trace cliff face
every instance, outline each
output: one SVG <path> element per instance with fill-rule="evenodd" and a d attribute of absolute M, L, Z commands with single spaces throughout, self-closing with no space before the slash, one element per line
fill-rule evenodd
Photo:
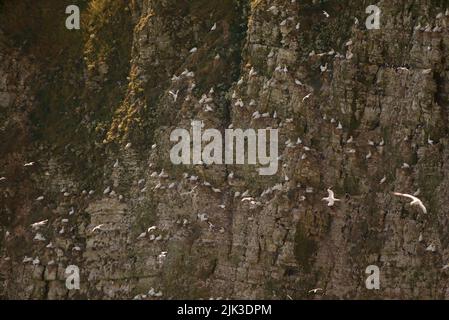
<path fill-rule="evenodd" d="M 0 228 L 0 298 L 41 299 L 88 298 L 108 299 L 221 298 L 319 299 L 324 298 L 405 298 L 424 299 L 449 298 L 449 215 L 449 132 L 448 127 L 449 79 L 449 4 L 444 0 L 361 1 L 357 0 L 321 1 L 235 0 L 213 1 L 143 0 L 121 1 L 112 0 L 46 1 L 0 2 L 0 175 Z M 279 170 L 275 176 L 260 176 L 252 165 L 172 165 L 170 134 L 176 127 L 190 129 L 191 120 L 203 120 L 206 128 L 279 128 Z M 75 3 L 81 7 L 82 26 L 80 31 L 65 29 L 65 6 Z M 66 290 L 64 270 L 69 264 L 80 267 L 80 290 Z M 380 290 L 366 290 L 367 266 L 376 264 L 380 271 Z M 380 29 L 366 30 L 367 7 L 373 3 L 380 8 Z M 417 194 L 427 208 L 427 214 L 403 198 L 392 196 L 392 191 Z M 329 187 L 341 201 L 331 208 L 322 200 Z M 49 223 L 35 231 L 30 224 L 47 219 Z M 308 293 L 313 288 L 325 289 L 315 296 Z M 147 295 L 151 288 L 163 296 Z M 38 232 L 44 241 L 34 239 Z"/>

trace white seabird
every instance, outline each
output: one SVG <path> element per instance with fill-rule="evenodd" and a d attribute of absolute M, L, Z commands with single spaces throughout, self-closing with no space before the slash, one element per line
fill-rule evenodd
<path fill-rule="evenodd" d="M 335 198 L 334 192 L 330 189 L 327 189 L 328 195 L 328 197 L 322 198 L 323 201 L 327 201 L 328 202 L 328 206 L 331 207 L 333 206 L 335 202 L 340 201 L 342 200 Z"/>
<path fill-rule="evenodd" d="M 105 224 L 101 224 L 96 226 L 92 229 L 91 233 L 92 232 L 94 232 L 98 230 L 100 231 L 103 229 L 101 229 L 104 225 Z"/>
<path fill-rule="evenodd" d="M 25 256 L 22 262 L 25 263 L 27 263 L 33 261 L 33 258 Z"/>
<path fill-rule="evenodd" d="M 312 293 L 316 294 L 320 291 L 324 291 L 323 290 L 322 288 L 316 288 L 311 290 L 307 293 Z"/>
<path fill-rule="evenodd" d="M 305 96 L 302 100 L 303 102 L 311 97 L 312 93 L 309 93 L 309 94 Z"/>
<path fill-rule="evenodd" d="M 35 241 L 44 241 L 46 240 L 44 236 L 40 233 L 37 233 L 33 239 Z"/>
<path fill-rule="evenodd" d="M 409 194 L 405 194 L 396 192 L 393 192 L 394 195 L 399 196 L 405 197 L 411 199 L 412 201 L 408 204 L 412 206 L 415 205 L 416 205 L 420 207 L 424 213 L 427 213 L 427 209 L 426 208 L 423 204 L 421 200 L 414 196 Z"/>
<path fill-rule="evenodd" d="M 327 63 L 323 66 L 324 65 L 320 65 L 320 70 L 322 74 L 324 72 L 327 71 L 328 66 Z"/>
<path fill-rule="evenodd" d="M 48 223 L 48 219 L 45 220 L 31 224 L 32 229 L 36 229 L 35 230 L 39 229 L 39 228 L 44 226 Z"/>
<path fill-rule="evenodd" d="M 177 92 L 169 91 L 170 96 L 171 94 L 174 100 L 174 102 L 176 102 L 178 97 L 179 90 L 175 91 Z"/>

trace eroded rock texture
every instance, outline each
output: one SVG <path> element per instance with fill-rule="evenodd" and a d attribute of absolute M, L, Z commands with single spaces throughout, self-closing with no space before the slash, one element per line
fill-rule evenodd
<path fill-rule="evenodd" d="M 320 1 L 236 0 L 207 1 L 152 0 L 28 1 L 0 1 L 0 152 L 0 266 L 0 298 L 41 299 L 89 298 L 102 299 L 234 298 L 313 299 L 407 298 L 422 299 L 449 299 L 449 234 L 448 230 L 449 148 L 448 111 L 449 99 L 449 4 L 444 0 L 361 1 L 357 0 Z M 192 119 L 205 121 L 205 128 L 279 128 L 280 166 L 275 176 L 260 176 L 252 165 L 173 165 L 169 159 L 170 134 L 174 128 L 189 128 Z M 82 25 L 79 31 L 65 29 L 65 6 L 75 3 L 81 7 Z M 66 290 L 64 270 L 69 264 L 78 266 L 81 273 L 80 290 Z M 366 30 L 367 6 L 373 4 L 382 9 L 380 30 Z M 365 269 L 371 264 L 381 268 L 380 290 L 367 290 Z M 427 214 L 391 192 L 417 193 L 427 208 Z M 330 186 L 342 201 L 330 208 L 321 200 Z M 30 224 L 47 219 L 49 223 L 34 231 Z M 317 295 L 308 294 L 313 287 L 325 289 Z M 179 92 L 176 102 L 171 93 Z"/>

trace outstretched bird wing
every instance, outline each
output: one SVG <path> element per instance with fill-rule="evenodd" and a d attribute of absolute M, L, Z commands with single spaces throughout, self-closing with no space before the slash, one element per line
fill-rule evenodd
<path fill-rule="evenodd" d="M 415 197 L 411 195 L 407 194 L 400 193 L 396 192 L 392 193 L 397 196 L 407 197 L 408 198 L 415 201 L 416 200 L 420 200 Z"/>
<path fill-rule="evenodd" d="M 422 209 L 424 213 L 427 213 L 427 209 L 426 208 L 422 202 L 421 200 L 414 196 L 413 195 L 405 194 L 394 192 L 393 194 L 397 196 L 400 196 L 405 197 L 411 199 L 413 203 L 410 204 L 416 204 Z"/>

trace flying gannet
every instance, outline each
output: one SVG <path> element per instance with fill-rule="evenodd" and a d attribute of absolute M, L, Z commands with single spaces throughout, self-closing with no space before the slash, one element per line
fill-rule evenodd
<path fill-rule="evenodd" d="M 335 202 L 340 201 L 342 200 L 335 198 L 334 192 L 330 189 L 327 189 L 328 195 L 328 197 L 326 197 L 322 198 L 323 201 L 327 201 L 328 202 L 328 206 L 331 207 L 333 206 Z"/>
<path fill-rule="evenodd" d="M 427 209 L 426 208 L 423 204 L 421 200 L 414 196 L 409 194 L 405 194 L 396 192 L 393 192 L 394 195 L 408 198 L 412 200 L 409 204 L 410 206 L 416 205 L 420 207 L 424 213 L 427 213 Z"/>

